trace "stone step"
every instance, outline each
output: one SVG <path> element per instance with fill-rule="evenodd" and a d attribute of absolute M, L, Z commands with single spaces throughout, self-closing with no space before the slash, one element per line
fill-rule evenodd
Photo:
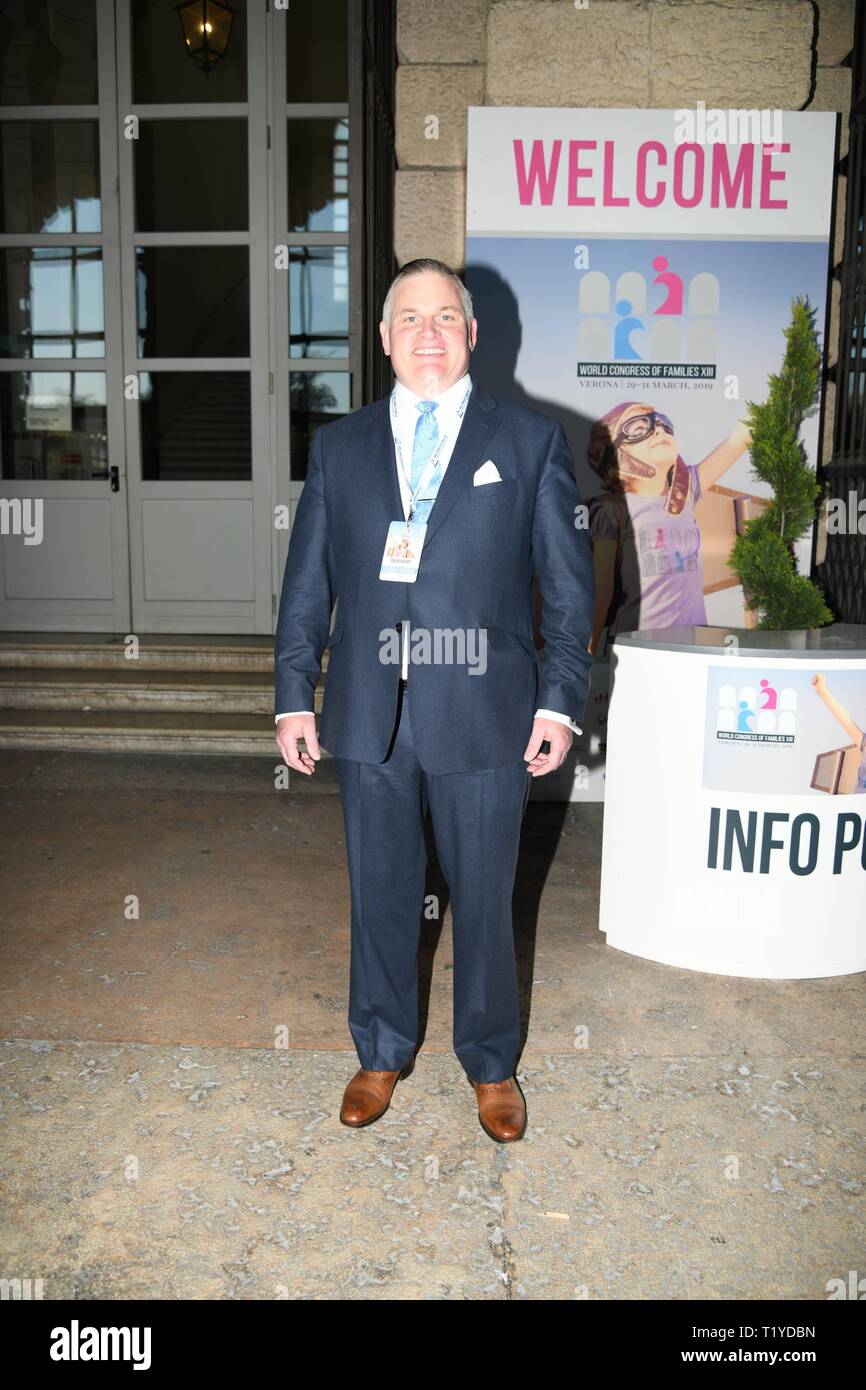
<path fill-rule="evenodd" d="M 282 760 L 276 744 L 273 715 L 216 714 L 203 721 L 201 713 L 56 710 L 41 709 L 27 710 L 0 710 L 0 749 L 29 749 L 65 751 L 144 752 L 161 753 L 259 755 L 272 759 L 275 764 Z"/>
<path fill-rule="evenodd" d="M 0 671 L 0 708 L 11 710 L 113 710 L 137 712 L 198 712 L 207 717 L 219 714 L 272 714 L 274 699 L 272 672 L 228 672 L 208 670 L 168 671 L 151 669 L 137 670 L 19 667 Z M 322 687 L 316 693 L 314 708 L 320 714 Z"/>
<path fill-rule="evenodd" d="M 114 634 L 5 633 L 0 634 L 0 749 L 52 749 L 74 751 L 261 754 L 280 759 L 275 740 L 273 638 L 269 636 L 141 636 L 136 660 L 126 659 L 124 637 Z M 322 682 L 315 693 L 314 710 L 321 713 Z"/>
<path fill-rule="evenodd" d="M 122 670 L 127 673 L 149 670 L 176 671 L 204 670 L 243 673 L 273 673 L 273 636 L 141 635 L 138 640 L 138 657 L 128 660 L 123 635 L 94 633 L 57 633 L 5 632 L 0 635 L 0 671 L 19 668 L 77 668 L 90 671 L 106 669 Z"/>

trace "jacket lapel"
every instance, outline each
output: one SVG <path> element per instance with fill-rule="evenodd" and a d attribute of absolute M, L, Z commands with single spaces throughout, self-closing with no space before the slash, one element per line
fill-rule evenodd
<path fill-rule="evenodd" d="M 471 483 L 472 477 L 500 424 L 500 416 L 494 398 L 477 385 L 473 385 L 460 431 L 428 519 L 425 543 L 426 547 L 462 493 Z M 369 459 L 371 466 L 370 486 L 376 494 L 383 516 L 388 522 L 401 518 L 403 513 L 390 413 L 390 396 L 377 403 L 378 408 L 372 415 L 369 432 Z"/>
<path fill-rule="evenodd" d="M 372 416 L 369 432 L 368 459 L 372 474 L 371 487 L 377 494 L 383 515 L 388 523 L 403 518 L 403 508 L 397 474 L 397 464 L 390 415 L 390 396 L 376 403 L 378 407 Z"/>
<path fill-rule="evenodd" d="M 500 417 L 493 398 L 477 386 L 473 385 L 460 431 L 436 498 L 429 515 L 424 545 L 425 549 L 460 496 L 471 483 L 472 478 L 500 424 Z"/>

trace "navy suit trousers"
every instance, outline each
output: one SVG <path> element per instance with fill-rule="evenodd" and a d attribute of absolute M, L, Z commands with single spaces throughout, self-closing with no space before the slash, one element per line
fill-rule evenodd
<path fill-rule="evenodd" d="M 453 926 L 453 1041 L 455 1053 L 471 1081 L 503 1081 L 514 1074 L 520 1042 L 520 1020 L 511 906 L 521 827 L 532 780 L 525 761 L 484 770 L 441 774 L 426 773 L 419 763 L 412 727 L 411 694 L 404 689 L 388 756 L 379 764 L 336 758 L 343 809 L 351 890 L 351 944 L 349 1025 L 362 1068 L 392 1071 L 403 1067 L 416 1050 L 418 1027 L 418 948 L 424 904 L 426 857 L 424 818 L 429 807 L 440 866 L 449 887 Z"/>

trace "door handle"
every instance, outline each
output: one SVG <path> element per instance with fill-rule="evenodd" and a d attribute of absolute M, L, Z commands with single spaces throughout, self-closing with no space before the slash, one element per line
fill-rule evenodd
<path fill-rule="evenodd" d="M 118 493 L 120 485 L 119 480 L 119 467 L 116 465 L 109 467 L 110 489 L 113 493 Z"/>

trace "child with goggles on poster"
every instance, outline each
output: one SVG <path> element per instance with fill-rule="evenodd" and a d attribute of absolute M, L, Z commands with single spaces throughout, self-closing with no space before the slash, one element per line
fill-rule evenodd
<path fill-rule="evenodd" d="M 839 702 L 830 692 L 827 686 L 826 677 L 822 672 L 812 677 L 811 684 L 830 712 L 838 721 L 861 755 L 857 776 L 855 792 L 861 794 L 866 793 L 866 733 L 857 723 L 848 709 Z"/>
<path fill-rule="evenodd" d="M 602 480 L 603 491 L 590 501 L 590 527 L 596 583 L 596 599 L 590 652 L 605 655 L 597 650 L 605 627 L 608 643 L 619 632 L 706 624 L 700 533 L 693 510 L 701 495 L 725 473 L 749 446 L 751 435 L 744 421 L 698 465 L 686 465 L 679 453 L 671 418 L 646 403 L 626 402 L 613 408 L 592 426 L 587 452 L 588 462 Z"/>

